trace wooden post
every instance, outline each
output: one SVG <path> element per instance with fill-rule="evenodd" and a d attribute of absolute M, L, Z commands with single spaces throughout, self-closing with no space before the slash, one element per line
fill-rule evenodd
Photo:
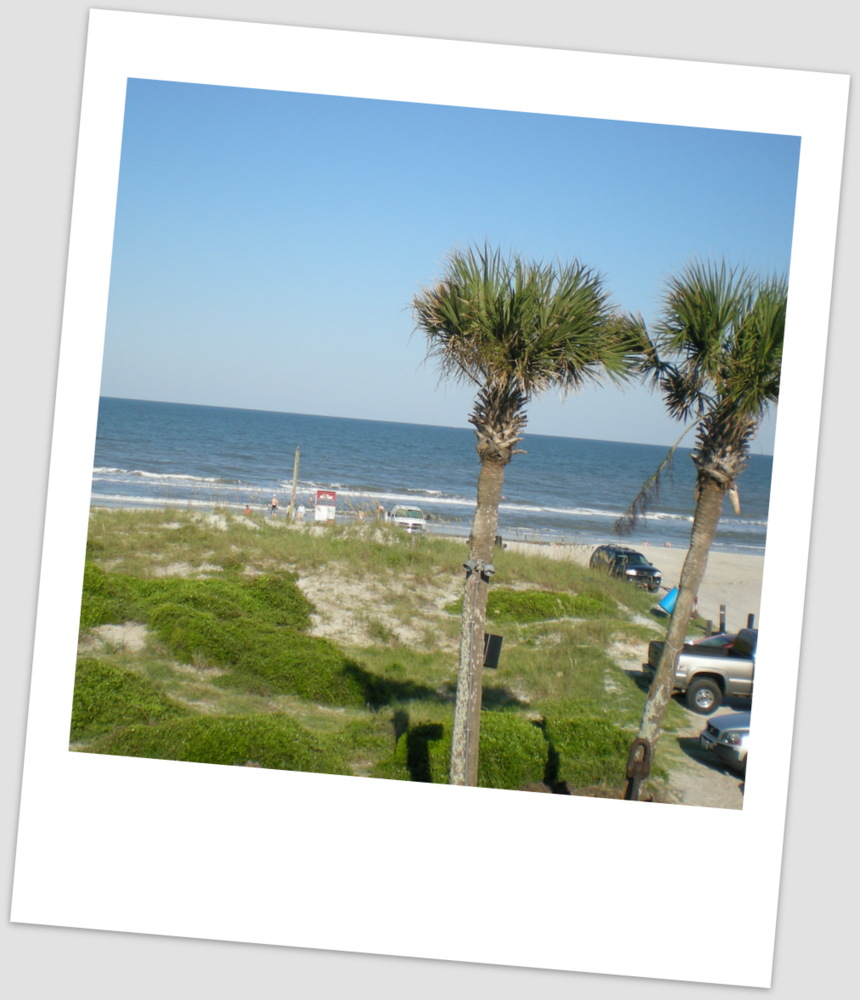
<path fill-rule="evenodd" d="M 295 452 L 291 496 L 288 511 L 288 516 L 291 521 L 295 520 L 296 505 L 297 485 L 300 449 L 297 445 Z"/>
<path fill-rule="evenodd" d="M 747 628 L 752 629 L 755 627 L 755 613 L 749 613 L 747 620 Z"/>

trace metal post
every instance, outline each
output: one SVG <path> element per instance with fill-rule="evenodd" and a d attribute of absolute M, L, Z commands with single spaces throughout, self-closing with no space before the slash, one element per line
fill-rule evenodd
<path fill-rule="evenodd" d="M 295 519 L 296 506 L 297 484 L 298 475 L 300 450 L 298 445 L 295 450 L 291 497 L 288 511 L 288 515 L 291 521 Z"/>
<path fill-rule="evenodd" d="M 648 741 L 642 738 L 638 738 L 633 741 L 629 752 L 626 771 L 627 781 L 625 789 L 624 800 L 638 801 L 640 784 L 650 775 L 652 750 Z"/>
<path fill-rule="evenodd" d="M 720 605 L 720 629 L 719 627 L 720 633 L 724 633 L 726 630 L 726 605 Z"/>

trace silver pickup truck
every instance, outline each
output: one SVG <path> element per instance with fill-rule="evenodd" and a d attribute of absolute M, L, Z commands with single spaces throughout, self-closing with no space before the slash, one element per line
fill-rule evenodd
<path fill-rule="evenodd" d="M 688 708 L 700 714 L 709 714 L 717 709 L 726 697 L 752 697 L 758 629 L 743 629 L 735 634 L 724 634 L 697 641 L 685 643 L 679 658 L 675 677 L 674 690 L 685 695 L 685 702 Z M 642 665 L 645 672 L 652 677 L 656 671 L 664 645 L 663 641 L 651 640 L 648 650 L 648 662 Z"/>

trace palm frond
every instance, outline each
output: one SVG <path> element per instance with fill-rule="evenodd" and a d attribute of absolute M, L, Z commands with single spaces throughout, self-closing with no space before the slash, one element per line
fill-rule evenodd
<path fill-rule="evenodd" d="M 643 484 L 636 496 L 627 509 L 615 522 L 614 530 L 617 535 L 621 537 L 630 535 L 640 520 L 652 507 L 658 497 L 664 480 L 670 474 L 675 454 L 683 439 L 696 424 L 691 424 L 683 432 L 669 450 L 654 472 Z"/>
<path fill-rule="evenodd" d="M 428 356 L 437 360 L 442 376 L 478 384 L 513 385 L 526 399 L 552 388 L 569 391 L 606 380 L 621 384 L 635 377 L 648 343 L 642 321 L 620 314 L 611 304 L 600 274 L 576 261 L 565 265 L 527 262 L 516 256 L 510 259 L 487 246 L 450 253 L 443 277 L 434 285 L 420 290 L 412 302 L 416 328 L 426 335 Z"/>
<path fill-rule="evenodd" d="M 764 283 L 740 320 L 730 347 L 723 395 L 726 401 L 740 414 L 762 416 L 768 405 L 778 400 L 785 325 L 787 312 L 787 286 L 784 278 L 771 278 Z"/>
<path fill-rule="evenodd" d="M 712 453 L 722 444 L 734 451 L 749 439 L 749 427 L 758 423 L 770 404 L 778 400 L 787 294 L 786 280 L 777 276 L 760 281 L 742 269 L 695 260 L 678 276 L 669 280 L 656 338 L 657 350 L 669 360 L 655 376 L 670 416 L 679 420 L 699 419 L 699 433 L 714 436 L 705 450 Z"/>

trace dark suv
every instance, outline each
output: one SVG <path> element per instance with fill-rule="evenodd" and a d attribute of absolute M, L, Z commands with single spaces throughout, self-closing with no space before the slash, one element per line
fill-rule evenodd
<path fill-rule="evenodd" d="M 625 579 L 649 590 L 655 593 L 659 588 L 662 580 L 660 571 L 639 552 L 627 547 L 615 545 L 601 545 L 593 552 L 589 564 L 591 568 L 603 570 L 613 576 Z"/>

